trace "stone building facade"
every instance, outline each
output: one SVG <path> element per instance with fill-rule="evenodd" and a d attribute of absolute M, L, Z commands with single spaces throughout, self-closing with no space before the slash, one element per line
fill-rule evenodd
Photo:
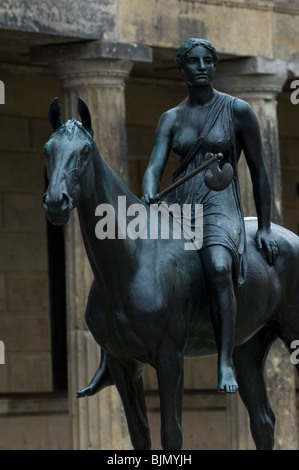
<path fill-rule="evenodd" d="M 252 105 L 260 120 L 264 149 L 273 189 L 273 219 L 299 234 L 299 106 L 291 102 L 292 84 L 299 76 L 299 2 L 288 0 L 211 0 L 87 0 L 83 5 L 78 0 L 54 2 L 10 0 L 0 5 L 0 79 L 4 85 L 5 104 L 0 104 L 0 339 L 5 345 L 5 364 L 0 364 L 0 449 L 130 449 L 130 444 L 121 404 L 113 386 L 88 399 L 76 399 L 76 391 L 88 383 L 99 362 L 99 351 L 87 329 L 84 320 L 85 303 L 92 277 L 82 244 L 75 213 L 64 230 L 52 228 L 46 221 L 42 205 L 42 196 L 46 187 L 45 162 L 41 151 L 51 132 L 47 117 L 48 104 L 56 96 L 60 97 L 64 119 L 75 117 L 77 96 L 84 98 L 90 107 L 97 142 L 102 155 L 137 195 L 141 195 L 141 182 L 152 148 L 155 129 L 160 115 L 185 97 L 185 86 L 173 64 L 177 48 L 187 37 L 204 37 L 214 44 L 220 55 L 214 87 L 245 99 Z M 252 449 L 246 413 L 238 397 L 227 397 L 216 392 L 216 361 L 213 357 L 186 361 L 183 427 L 185 449 Z M 277 449 L 298 449 L 296 393 L 296 380 L 289 360 L 277 343 L 267 365 L 269 393 L 277 416 Z M 159 404 L 155 374 L 149 369 L 144 376 L 154 449 L 159 449 Z M 241 160 L 240 171 L 243 205 L 247 215 L 254 215 L 248 171 Z M 169 183 L 178 162 L 171 156 L 162 186 Z"/>

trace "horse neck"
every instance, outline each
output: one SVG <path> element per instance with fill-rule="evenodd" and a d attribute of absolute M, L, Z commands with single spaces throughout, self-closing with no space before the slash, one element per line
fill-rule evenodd
<path fill-rule="evenodd" d="M 80 203 L 78 207 L 78 214 L 85 248 L 93 271 L 96 278 L 109 280 L 110 285 L 114 281 L 118 286 L 121 273 L 125 270 L 127 276 L 136 269 L 136 262 L 139 245 L 139 240 L 132 240 L 127 237 L 120 239 L 118 237 L 118 220 L 119 197 L 122 196 L 122 209 L 126 210 L 132 204 L 137 203 L 141 204 L 141 201 L 131 192 L 127 186 L 102 158 L 98 153 L 98 158 L 95 159 L 95 185 L 92 197 Z M 102 240 L 98 239 L 95 232 L 95 226 L 99 219 L 95 215 L 96 208 L 103 204 L 107 204 L 113 208 L 115 215 L 115 235 L 116 239 L 107 238 Z"/>
<path fill-rule="evenodd" d="M 135 203 L 141 204 L 141 201 L 137 198 L 123 181 L 98 153 L 98 157 L 95 162 L 95 182 L 98 204 L 107 203 L 114 207 L 116 211 L 118 207 L 118 200 L 119 196 L 124 196 L 126 199 L 126 203 L 127 207 Z"/>

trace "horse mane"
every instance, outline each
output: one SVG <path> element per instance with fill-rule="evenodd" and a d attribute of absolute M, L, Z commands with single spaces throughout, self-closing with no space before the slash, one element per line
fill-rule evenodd
<path fill-rule="evenodd" d="M 93 138 L 88 130 L 84 127 L 82 123 L 78 121 L 74 118 L 73 118 L 69 120 L 64 124 L 56 131 L 60 134 L 61 134 L 65 133 L 69 141 L 73 139 L 76 127 L 79 127 L 86 135 L 89 139 L 93 140 Z"/>

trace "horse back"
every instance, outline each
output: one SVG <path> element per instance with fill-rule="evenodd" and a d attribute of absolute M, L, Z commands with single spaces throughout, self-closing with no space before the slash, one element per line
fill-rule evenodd
<path fill-rule="evenodd" d="M 246 335 L 251 336 L 263 326 L 270 321 L 278 321 L 281 316 L 287 315 L 290 306 L 298 295 L 299 287 L 299 275 L 298 271 L 299 259 L 299 237 L 283 227 L 276 224 L 271 224 L 271 229 L 276 239 L 279 249 L 279 254 L 275 265 L 270 265 L 266 258 L 263 250 L 258 250 L 256 245 L 255 238 L 257 227 L 257 218 L 245 218 L 245 222 L 247 242 L 247 271 L 245 283 L 240 287 L 236 289 L 236 296 L 238 305 L 238 309 L 236 327 L 236 344 L 241 343 L 246 339 Z"/>

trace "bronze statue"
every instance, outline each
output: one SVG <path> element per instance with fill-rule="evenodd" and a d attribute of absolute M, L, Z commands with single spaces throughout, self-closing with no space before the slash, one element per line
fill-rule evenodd
<path fill-rule="evenodd" d="M 200 251 L 184 250 L 184 239 L 141 238 L 132 239 L 119 230 L 118 209 L 119 197 L 125 202 L 124 210 L 137 206 L 143 208 L 143 217 L 138 218 L 140 229 L 146 229 L 151 206 L 136 197 L 99 154 L 94 140 L 90 113 L 85 102 L 79 98 L 77 109 L 82 122 L 72 119 L 63 124 L 57 97 L 49 106 L 49 119 L 54 131 L 44 148 L 48 163 L 49 186 L 44 196 L 44 206 L 48 219 L 55 224 L 66 224 L 73 209 L 77 208 L 85 248 L 94 276 L 85 313 L 87 325 L 101 349 L 101 363 L 89 385 L 77 393 L 78 397 L 89 396 L 112 384 L 116 386 L 122 400 L 133 448 L 137 450 L 150 449 L 151 445 L 142 377 L 143 369 L 149 365 L 156 369 L 159 388 L 161 413 L 161 441 L 163 450 L 179 450 L 182 446 L 181 419 L 183 392 L 183 358 L 218 354 L 216 349 L 225 350 L 224 373 L 219 383 L 231 392 L 237 388 L 231 367 L 230 346 L 232 332 L 235 325 L 233 361 L 241 397 L 249 413 L 252 433 L 257 449 L 273 449 L 275 418 L 268 401 L 263 372 L 263 366 L 272 343 L 280 336 L 291 354 L 293 341 L 299 338 L 299 238 L 288 230 L 273 224 L 270 232 L 269 209 L 270 205 L 268 182 L 260 154 L 260 140 L 251 140 L 252 136 L 259 137 L 256 119 L 249 108 L 242 102 L 236 102 L 238 139 L 243 134 L 242 141 L 253 177 L 257 178 L 254 189 L 260 218 L 245 219 L 245 230 L 242 221 L 236 176 L 229 187 L 228 198 L 235 210 L 230 216 L 239 235 L 234 242 L 238 249 L 227 257 L 231 251 L 215 240 L 217 253 L 221 262 L 219 270 L 226 280 L 232 304 L 236 298 L 235 311 L 229 317 L 229 332 L 223 344 L 216 345 L 214 331 L 210 316 L 211 290 L 207 259 L 212 256 L 207 245 L 202 251 L 210 254 L 203 260 Z M 194 126 L 189 123 L 186 115 L 187 129 L 177 132 L 175 141 L 160 133 L 165 127 L 160 123 L 155 147 L 159 146 L 163 162 L 172 143 L 180 156 L 185 156 L 186 150 L 196 139 Z M 97 238 L 96 234 L 98 207 L 103 203 L 114 217 L 112 225 L 121 236 Z M 209 71 L 197 79 L 212 92 L 210 81 L 215 65 L 209 64 Z M 275 262 L 277 250 L 265 247 L 268 261 L 260 248 L 268 240 L 279 244 L 280 254 Z M 225 141 L 220 127 L 219 139 L 224 156 L 231 146 Z M 203 48 L 192 49 L 195 62 L 202 61 Z M 197 80 L 187 66 L 183 67 L 188 81 Z M 157 192 L 147 173 L 144 187 Z M 248 136 L 241 117 L 247 116 L 250 131 Z M 242 283 L 244 276 L 245 233 L 246 237 L 246 281 Z M 180 185 L 174 198 L 187 196 Z M 161 164 L 156 157 L 154 148 L 153 159 L 161 174 Z M 229 279 L 228 273 L 234 273 L 238 286 Z M 260 184 L 263 184 L 264 205 L 260 198 Z M 174 111 L 161 120 L 166 121 L 174 117 Z M 231 164 L 236 172 L 235 161 L 231 158 Z M 193 197 L 197 197 L 195 191 L 188 191 Z M 162 225 L 166 222 L 162 217 L 158 224 Z M 180 107 L 184 113 L 187 102 Z M 251 144 L 256 152 L 251 153 Z"/>
<path fill-rule="evenodd" d="M 243 149 L 251 173 L 258 219 L 258 229 L 256 237 L 258 248 L 264 248 L 270 264 L 275 263 L 278 251 L 278 246 L 270 228 L 271 193 L 267 173 L 264 162 L 258 121 L 250 106 L 245 102 L 214 90 L 212 83 L 218 58 L 215 48 L 207 40 L 191 38 L 181 45 L 175 62 L 187 85 L 188 97 L 176 107 L 164 113 L 160 120 L 156 133 L 156 139 L 149 165 L 144 177 L 143 188 L 145 201 L 149 203 L 158 191 L 163 172 L 171 149 L 179 156 L 181 163 L 174 175 L 174 181 L 193 171 L 201 163 L 206 152 L 222 152 L 225 158 L 233 167 L 235 174 L 232 184 L 223 192 L 211 191 L 204 182 L 204 174 L 199 174 L 189 182 L 179 187 L 168 198 L 169 203 L 175 201 L 181 205 L 185 203 L 203 203 L 203 223 L 204 242 L 200 252 L 201 260 L 204 266 L 206 278 L 211 292 L 210 309 L 218 350 L 218 391 L 235 392 L 238 387 L 234 376 L 232 358 L 236 312 L 236 303 L 234 291 L 234 282 L 241 286 L 246 278 L 246 241 L 237 170 L 237 162 Z"/>

